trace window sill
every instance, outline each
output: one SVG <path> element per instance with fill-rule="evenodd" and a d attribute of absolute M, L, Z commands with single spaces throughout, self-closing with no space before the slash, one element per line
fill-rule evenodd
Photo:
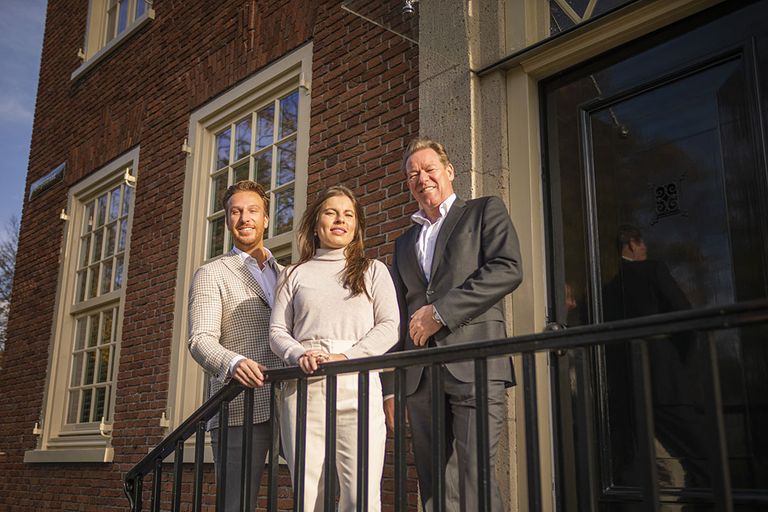
<path fill-rule="evenodd" d="M 30 450 L 25 452 L 23 463 L 55 463 L 78 462 L 86 462 L 109 463 L 113 462 L 114 454 L 114 448 L 105 446 L 97 448 L 82 448 L 78 449 L 74 448 L 66 449 L 38 450 Z"/>
<path fill-rule="evenodd" d="M 143 15 L 138 18 L 120 34 L 114 38 L 87 59 L 83 61 L 81 65 L 71 74 L 71 80 L 75 80 L 97 64 L 103 60 L 132 35 L 155 18 L 155 11 L 149 8 Z"/>

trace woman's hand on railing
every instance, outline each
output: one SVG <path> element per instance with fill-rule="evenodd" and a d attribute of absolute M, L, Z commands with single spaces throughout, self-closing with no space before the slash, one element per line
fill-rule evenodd
<path fill-rule="evenodd" d="M 247 358 L 246 358 L 239 361 L 235 367 L 232 377 L 238 382 L 244 386 L 249 387 L 260 387 L 264 385 L 265 378 L 263 373 L 266 369 L 264 366 L 257 362 Z"/>
<path fill-rule="evenodd" d="M 311 349 L 313 350 L 307 350 L 298 360 L 298 366 L 307 374 L 313 374 L 318 368 L 320 362 L 330 355 L 324 351 Z"/>
<path fill-rule="evenodd" d="M 323 365 L 322 364 L 330 362 L 341 361 L 345 361 L 349 359 L 346 355 L 338 353 L 339 354 L 327 354 L 323 357 L 318 359 L 319 364 Z"/>

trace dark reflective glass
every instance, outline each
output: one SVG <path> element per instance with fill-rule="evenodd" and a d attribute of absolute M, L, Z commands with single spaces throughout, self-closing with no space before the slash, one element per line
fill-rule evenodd
<path fill-rule="evenodd" d="M 551 203 L 553 308 L 559 322 L 570 326 L 622 320 L 694 308 L 710 307 L 768 296 L 768 200 L 766 168 L 761 156 L 767 112 L 758 106 L 768 98 L 768 90 L 758 88 L 752 77 L 768 75 L 768 39 L 764 30 L 768 2 L 762 1 L 677 37 L 657 37 L 658 44 L 638 53 L 616 52 L 591 68 L 560 77 L 546 85 L 547 163 Z M 655 460 L 663 510 L 709 510 L 713 507 L 687 499 L 686 489 L 713 487 L 710 457 L 718 443 L 712 413 L 714 377 L 719 379 L 731 482 L 734 490 L 765 489 L 768 477 L 768 444 L 761 433 L 768 428 L 768 328 L 755 327 L 703 333 L 683 333 L 648 340 Z M 594 455 L 599 487 L 610 490 L 608 510 L 634 510 L 614 507 L 617 495 L 629 499 L 642 489 L 646 466 L 641 442 L 639 388 L 642 383 L 635 356 L 628 344 L 599 348 L 586 354 L 574 350 L 556 357 L 557 365 L 563 488 L 567 503 L 584 503 L 579 491 L 585 487 L 582 458 Z M 714 345 L 716 375 L 711 370 L 710 343 Z"/>

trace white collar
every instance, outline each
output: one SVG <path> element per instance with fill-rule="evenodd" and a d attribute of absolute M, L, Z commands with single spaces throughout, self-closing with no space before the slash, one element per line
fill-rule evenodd
<path fill-rule="evenodd" d="M 435 222 L 435 223 L 445 218 L 448 212 L 457 198 L 456 194 L 453 193 L 441 203 L 439 207 L 440 217 Z M 427 217 L 423 209 L 420 209 L 412 215 L 411 220 L 423 226 L 434 224 Z"/>

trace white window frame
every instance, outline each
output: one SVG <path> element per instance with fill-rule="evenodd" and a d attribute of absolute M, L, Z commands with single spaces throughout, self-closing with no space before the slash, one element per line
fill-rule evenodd
<path fill-rule="evenodd" d="M 194 272 L 207 260 L 208 222 L 212 156 L 215 150 L 215 135 L 228 123 L 235 121 L 266 102 L 298 88 L 299 94 L 294 203 L 294 230 L 265 240 L 265 244 L 277 257 L 290 254 L 294 261 L 298 253 L 294 238 L 299 220 L 306 207 L 310 117 L 310 92 L 313 46 L 310 42 L 263 69 L 250 78 L 193 112 L 190 118 L 186 149 L 189 153 L 187 163 L 180 239 L 168 404 L 164 418 L 158 420 L 171 431 L 203 403 L 205 379 L 203 370 L 191 357 L 187 348 L 188 292 Z M 192 460 L 193 443 L 185 443 L 185 460 Z"/>
<path fill-rule="evenodd" d="M 81 65 L 72 73 L 71 78 L 73 80 L 102 60 L 111 53 L 133 34 L 155 18 L 155 12 L 150 1 L 144 12 L 136 18 L 135 14 L 138 3 L 145 0 L 129 0 L 128 15 L 128 21 L 124 30 L 108 41 L 105 41 L 108 10 L 110 0 L 90 0 L 86 25 L 86 29 L 83 47 L 78 50 L 78 55 L 82 61 Z"/>
<path fill-rule="evenodd" d="M 122 181 L 126 180 L 125 171 L 128 166 L 132 166 L 132 176 L 137 177 L 139 165 L 139 147 L 135 147 L 95 172 L 70 189 L 68 196 L 67 215 L 64 231 L 64 241 L 56 295 L 55 316 L 53 324 L 43 407 L 39 424 L 39 440 L 36 449 L 25 452 L 24 462 L 112 462 L 114 454 L 111 444 L 111 422 L 96 422 L 67 425 L 66 420 L 74 335 L 76 326 L 75 317 L 83 312 L 87 304 L 75 302 L 76 286 L 76 271 L 78 266 L 81 230 L 85 213 L 85 205 L 97 195 L 109 190 Z M 130 253 L 130 243 L 134 210 L 133 204 L 128 215 L 124 259 L 123 281 L 121 289 L 90 300 L 95 312 L 105 302 L 117 304 L 118 314 L 114 320 L 115 344 L 113 348 L 112 388 L 109 402 L 114 410 L 117 384 L 125 300 Z"/>

